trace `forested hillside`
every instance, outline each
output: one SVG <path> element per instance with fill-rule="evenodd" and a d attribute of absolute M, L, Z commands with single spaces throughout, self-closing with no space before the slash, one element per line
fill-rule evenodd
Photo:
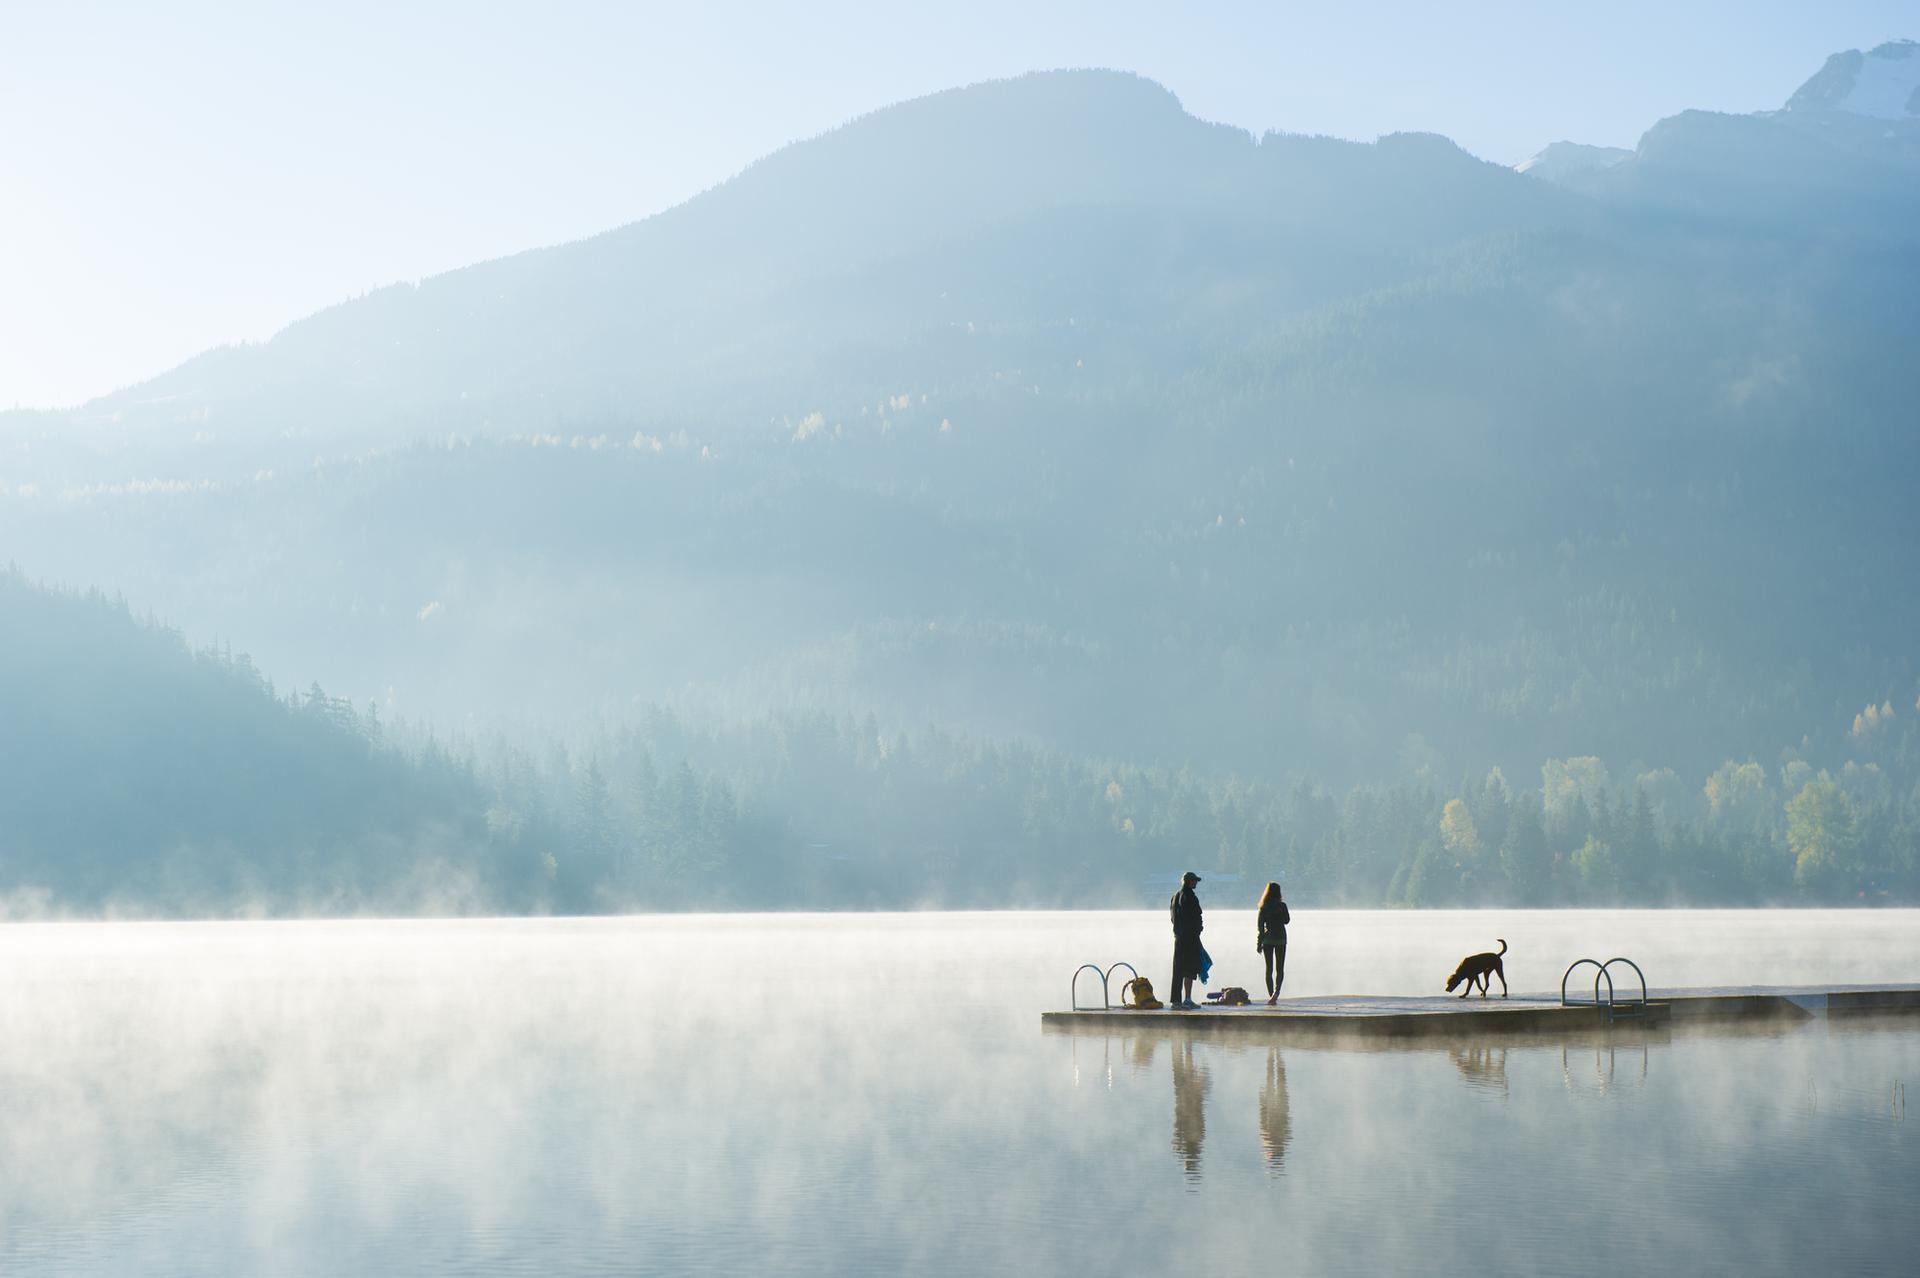
<path fill-rule="evenodd" d="M 120 601 L 43 590 L 12 570 L 0 575 L 0 634 L 10 658 L 0 673 L 0 809 L 9 817 L 0 855 L 9 914 L 102 910 L 138 914 L 836 907 L 1133 905 L 1154 900 L 1178 866 L 1202 865 L 1230 901 L 1232 876 L 1285 878 L 1302 904 L 1574 904 L 1912 900 L 1920 893 L 1920 708 L 1865 707 L 1849 731 L 1852 758 L 1832 772 L 1789 751 L 1780 768 L 1731 761 L 1700 782 L 1661 770 L 1614 778 L 1599 758 L 1552 759 L 1511 785 L 1499 771 L 1450 783 L 1422 763 L 1410 779 L 1331 792 L 1302 778 L 1292 785 L 1095 759 L 927 728 L 910 733 L 817 712 L 780 712 L 716 729 L 653 705 L 567 749 L 500 736 L 450 746 L 313 687 L 281 696 L 244 655 L 189 648 L 177 633 L 134 619 Z"/>
<path fill-rule="evenodd" d="M 1202 867 L 1225 902 L 1247 905 L 1268 878 L 1283 878 L 1296 902 L 1319 906 L 1883 903 L 1920 898 L 1920 709 L 1864 708 L 1837 768 L 1787 750 L 1778 766 L 1731 760 L 1700 778 L 1661 769 L 1616 775 L 1595 756 L 1545 760 L 1528 774 L 1443 778 L 1422 767 L 1407 779 L 1329 790 L 1302 778 L 1286 785 L 1174 768 L 1095 760 L 928 728 L 909 733 L 817 713 L 776 714 L 714 730 L 653 706 L 624 727 L 539 759 L 502 741 L 485 750 L 495 826 L 541 825 L 563 849 L 559 879 L 567 898 L 597 907 L 1134 906 L 1162 901 L 1181 868 Z"/>
<path fill-rule="evenodd" d="M 0 574 L 0 814 L 0 864 L 10 912 L 107 909 L 131 914 L 472 909 L 487 903 L 523 908 L 538 902 L 541 886 L 531 852 L 486 838 L 483 796 L 470 768 L 433 746 L 403 751 L 386 747 L 379 718 L 314 688 L 281 696 L 244 655 L 189 647 L 178 633 L 135 619 L 120 600 L 39 589 L 11 567 Z"/>
<path fill-rule="evenodd" d="M 334 689 L 462 743 L 495 823 L 554 859 L 550 900 L 568 908 L 643 903 L 1135 900 L 1145 877 L 1197 859 L 1259 877 L 1286 869 L 1303 899 L 1366 901 L 1871 898 L 1912 893 L 1916 660 L 1920 362 L 1920 123 L 1858 120 L 1823 98 L 1755 117 L 1688 113 L 1655 126 L 1633 155 L 1549 180 L 1484 163 L 1427 134 L 1362 143 L 1239 132 L 1195 120 L 1151 82 L 1078 71 L 977 86 L 890 108 L 772 156 L 678 209 L 594 238 L 380 291 L 68 414 L 0 414 L 0 544 L 38 578 L 119 592 L 205 643 L 242 645 L 280 679 Z M 1806 858 L 1792 838 L 1801 799 L 1847 849 Z"/>

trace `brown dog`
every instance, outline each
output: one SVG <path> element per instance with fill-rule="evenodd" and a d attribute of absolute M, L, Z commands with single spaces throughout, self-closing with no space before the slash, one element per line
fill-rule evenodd
<path fill-rule="evenodd" d="M 1487 996 L 1489 985 L 1489 974 L 1500 977 L 1503 988 L 1503 998 L 1507 997 L 1508 988 L 1504 976 L 1502 957 L 1508 948 L 1504 939 L 1497 938 L 1500 948 L 1498 952 L 1486 952 L 1470 955 L 1463 959 L 1445 984 L 1445 990 L 1450 993 L 1464 982 L 1466 987 L 1458 997 L 1464 999 L 1471 993 L 1477 981 L 1483 998 Z"/>

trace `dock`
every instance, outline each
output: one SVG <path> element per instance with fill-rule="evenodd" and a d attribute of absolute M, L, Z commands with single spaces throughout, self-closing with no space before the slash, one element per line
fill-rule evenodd
<path fill-rule="evenodd" d="M 1148 1029 L 1157 1032 L 1252 1034 L 1280 1041 L 1338 1038 L 1462 1039 L 1505 1034 L 1587 1036 L 1596 1031 L 1633 1033 L 1691 1023 L 1788 1022 L 1886 1012 L 1920 1013 L 1920 985 L 1838 985 L 1832 986 L 1703 987 L 1648 990 L 1643 1001 L 1564 1004 L 1556 993 L 1515 993 L 1509 997 L 1401 996 L 1329 996 L 1285 998 L 1271 1008 L 1263 1001 L 1228 1007 L 1210 1003 L 1185 1011 L 1112 1007 L 1042 1012 L 1042 1029 L 1053 1032 L 1094 1033 Z"/>

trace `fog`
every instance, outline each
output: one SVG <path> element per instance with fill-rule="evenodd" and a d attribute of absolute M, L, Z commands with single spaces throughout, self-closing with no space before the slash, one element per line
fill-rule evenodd
<path fill-rule="evenodd" d="M 1852 1267 L 1890 1263 L 1916 1154 L 1892 1103 L 1915 1044 L 1908 1018 L 1542 1041 L 1524 1037 L 1382 1050 L 1191 1036 L 1159 1025 L 1095 1036 L 1042 1034 L 1036 1013 L 1062 1005 L 1075 963 L 1123 958 L 1158 973 L 1169 951 L 1164 918 L 1150 913 L 663 917 L 587 921 L 17 925 L 0 931 L 0 1071 L 7 1088 L 0 1252 L 10 1271 L 183 1273 L 233 1267 L 282 1273 L 538 1267 L 550 1272 L 737 1272 L 777 1262 L 783 1272 L 1129 1269 L 1181 1255 L 1238 1264 L 1283 1221 L 1287 1254 L 1303 1267 L 1402 1268 L 1420 1255 L 1511 1270 L 1539 1246 L 1564 1245 L 1570 1273 L 1628 1264 L 1754 1263 L 1837 1245 Z M 1505 935 L 1514 990 L 1552 990 L 1569 955 L 1628 953 L 1658 985 L 1914 979 L 1913 913 L 1426 912 L 1419 915 L 1298 912 L 1286 993 L 1436 992 L 1457 956 Z M 1220 982 L 1257 983 L 1250 912 L 1216 909 L 1206 929 Z M 1821 1212 L 1849 1227 L 1808 1230 Z"/>
<path fill-rule="evenodd" d="M 0 412 L 0 1271 L 38 1274 L 1500 1272 L 1907 1272 L 1919 1161 L 1904 1107 L 1920 1026 L 1910 1014 L 1648 1025 L 1385 1043 L 1209 1032 L 1209 1010 L 1054 1023 L 1081 964 L 1130 964 L 1168 995 L 1167 892 L 1198 871 L 1215 985 L 1262 986 L 1252 906 L 1273 881 L 1294 910 L 1284 996 L 1438 997 L 1457 961 L 1501 943 L 1513 994 L 1549 997 L 1577 959 L 1632 958 L 1660 990 L 1920 984 L 1919 468 L 1920 44 L 1838 48 L 1866 18 L 1751 20 L 1689 59 L 1633 33 L 1632 80 L 1583 117 L 1476 83 L 1471 110 L 1421 77 L 1565 76 L 1565 15 L 1367 47 L 1295 77 L 1258 37 L 1299 59 L 1335 18 L 1102 11 L 1091 25 L 1057 13 L 890 59 L 808 10 L 805 38 L 767 43 L 764 14 L 728 33 L 724 76 L 648 11 L 556 73 L 496 74 L 559 32 L 503 41 L 518 17 L 413 18 L 277 45 L 280 21 L 97 24 L 95 57 L 40 57 L 61 20 L 0 21 L 0 79 L 39 114 L 0 144 L 0 180 L 27 229 L 0 246 L 69 291 L 35 302 L 9 283 L 0 352 L 52 387 L 131 348 L 196 356 L 71 408 Z M 314 292 L 358 237 L 401 255 L 434 241 L 402 283 Z M 306 314 L 253 342 L 207 346 L 207 315 L 230 304 L 263 324 L 269 295 Z M 1504 152 L 1556 117 L 1608 122 L 1529 161 Z M 165 192 L 237 160 L 259 191 Z M 284 165 L 350 139 L 352 180 Z M 162 320 L 138 309 L 155 278 L 194 292 Z M 1573 42 L 1592 53 L 1645 19 L 1614 14 Z M 1140 47 L 1155 55 L 1057 60 L 1017 51 Z M 1633 141 L 1619 106 L 1674 95 Z M 245 127 L 209 124 L 273 80 Z M 1696 14 L 1656 24 L 1681 44 L 1713 25 Z M 297 187 L 300 215 L 258 216 Z"/>

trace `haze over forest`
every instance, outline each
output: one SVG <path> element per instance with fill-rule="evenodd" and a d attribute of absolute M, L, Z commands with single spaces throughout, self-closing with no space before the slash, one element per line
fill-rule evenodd
<path fill-rule="evenodd" d="M 1283 881 L 1296 904 L 1910 902 L 1920 897 L 1919 505 L 1920 44 L 1837 54 L 1776 112 L 1662 119 L 1629 151 L 1556 144 L 1516 172 L 1417 132 L 1363 144 L 1208 125 L 1153 82 L 1105 70 L 1046 72 L 901 103 L 780 151 L 679 208 L 601 235 L 378 291 L 66 413 L 0 413 L 0 813 L 0 881 L 14 909 L 194 913 L 1142 903 L 1181 869 Z"/>

